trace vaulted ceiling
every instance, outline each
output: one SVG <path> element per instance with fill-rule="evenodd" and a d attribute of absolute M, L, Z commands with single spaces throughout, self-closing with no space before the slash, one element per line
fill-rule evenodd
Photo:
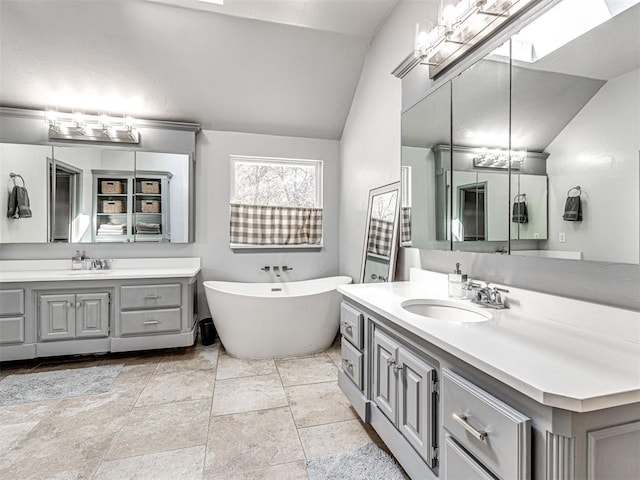
<path fill-rule="evenodd" d="M 398 0 L 225 0 L 224 7 L 193 0 L 0 0 L 0 105 L 5 106 L 40 109 L 52 107 L 67 111 L 77 108 L 89 113 L 129 114 L 141 118 L 198 122 L 206 129 L 336 139 L 340 139 L 371 38 Z"/>

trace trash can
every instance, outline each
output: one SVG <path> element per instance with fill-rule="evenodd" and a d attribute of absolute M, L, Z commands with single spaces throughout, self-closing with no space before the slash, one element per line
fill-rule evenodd
<path fill-rule="evenodd" d="M 200 325 L 201 343 L 205 346 L 213 344 L 215 341 L 216 336 L 216 332 L 214 324 L 212 318 L 207 318 L 200 320 L 199 325 Z"/>

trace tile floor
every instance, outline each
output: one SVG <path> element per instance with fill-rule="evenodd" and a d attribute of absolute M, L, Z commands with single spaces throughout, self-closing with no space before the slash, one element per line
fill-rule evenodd
<path fill-rule="evenodd" d="M 337 341 L 327 352 L 303 357 L 271 360 L 240 360 L 227 355 L 219 344 L 138 354 L 83 358 L 7 365 L 0 367 L 0 378 L 10 374 L 118 363 L 125 364 L 109 392 L 103 394 L 0 407 L 0 479 L 90 479 L 103 480 L 142 479 L 295 480 L 307 478 L 306 464 L 308 460 L 353 449 L 379 439 L 371 428 L 362 424 L 337 385 L 337 363 L 340 358 L 340 347 Z"/>

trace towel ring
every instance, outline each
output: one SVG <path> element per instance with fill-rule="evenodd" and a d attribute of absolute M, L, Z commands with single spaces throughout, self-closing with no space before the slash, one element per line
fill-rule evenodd
<path fill-rule="evenodd" d="M 515 203 L 521 196 L 523 200 L 526 200 L 526 193 L 522 193 L 515 196 L 513 200 Z"/>
<path fill-rule="evenodd" d="M 570 188 L 567 193 L 567 196 L 571 196 L 571 192 L 575 190 L 577 191 L 577 195 L 573 195 L 576 196 L 581 196 L 581 188 L 580 186 L 577 186 Z"/>
<path fill-rule="evenodd" d="M 23 187 L 26 187 L 26 184 L 23 177 L 19 174 L 16 174 L 12 172 L 8 174 L 12 180 L 14 185 L 17 186 L 16 182 L 16 178 L 18 178 L 22 181 Z"/>

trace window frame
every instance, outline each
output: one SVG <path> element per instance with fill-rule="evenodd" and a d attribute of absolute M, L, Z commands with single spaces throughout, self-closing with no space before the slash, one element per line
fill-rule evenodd
<path fill-rule="evenodd" d="M 306 167 L 313 166 L 316 172 L 315 185 L 315 204 L 312 208 L 323 209 L 323 190 L 324 186 L 323 169 L 323 160 L 306 159 L 279 157 L 253 156 L 238 155 L 233 154 L 228 156 L 230 161 L 229 184 L 229 204 L 236 203 L 235 195 L 236 191 L 235 172 L 237 163 L 249 163 L 279 165 L 285 164 L 305 166 Z M 324 221 L 322 227 L 323 232 L 321 244 L 312 245 L 263 245 L 243 244 L 229 243 L 231 250 L 321 250 L 324 246 Z"/>
<path fill-rule="evenodd" d="M 300 159 L 276 157 L 230 155 L 230 182 L 229 203 L 237 203 L 235 199 L 236 188 L 235 179 L 235 167 L 237 163 L 251 163 L 265 165 L 296 165 L 308 167 L 313 166 L 316 174 L 315 183 L 315 204 L 312 208 L 323 208 L 323 160 Z M 280 205 L 286 207 L 293 207 L 291 206 Z"/>

